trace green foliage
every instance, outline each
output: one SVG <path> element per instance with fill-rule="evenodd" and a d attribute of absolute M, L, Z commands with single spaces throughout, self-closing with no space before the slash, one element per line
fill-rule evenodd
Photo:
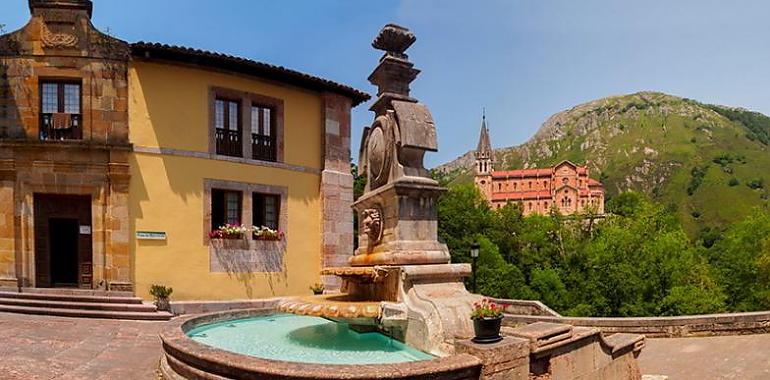
<path fill-rule="evenodd" d="M 691 171 L 691 179 L 688 185 L 687 190 L 688 195 L 692 196 L 702 183 L 703 179 L 706 175 L 706 172 L 709 166 L 694 166 Z"/>
<path fill-rule="evenodd" d="M 622 216 L 631 216 L 640 210 L 645 201 L 644 197 L 642 194 L 635 192 L 625 192 L 612 198 L 606 204 L 606 210 L 610 213 Z"/>
<path fill-rule="evenodd" d="M 709 252 L 711 266 L 714 270 L 727 295 L 727 305 L 731 310 L 742 311 L 767 310 L 770 306 L 770 214 L 767 210 L 755 209 L 745 220 L 730 227 L 725 233 L 723 238 L 715 244 Z"/>
<path fill-rule="evenodd" d="M 168 299 L 173 292 L 173 288 L 162 285 L 152 284 L 149 293 L 157 299 Z"/>
<path fill-rule="evenodd" d="M 740 182 L 739 180 L 735 178 L 731 178 L 728 183 L 728 184 L 730 187 L 734 187 L 740 184 Z"/>
<path fill-rule="evenodd" d="M 709 108 L 732 121 L 741 123 L 747 130 L 747 137 L 752 140 L 756 140 L 765 145 L 770 145 L 770 118 L 760 113 L 742 109 L 722 107 L 723 106 L 708 105 Z"/>
<path fill-rule="evenodd" d="M 705 245 L 719 245 L 719 239 L 711 237 L 719 230 L 704 232 L 704 243 L 697 244 L 690 240 L 675 216 L 664 208 L 651 202 L 639 193 L 628 192 L 616 196 L 608 206 L 614 212 L 589 228 L 586 220 L 563 217 L 557 214 L 523 217 L 519 206 L 514 203 L 492 211 L 473 186 L 455 186 L 439 201 L 439 235 L 448 243 L 454 262 L 469 262 L 470 245 L 474 240 L 480 243 L 480 253 L 477 263 L 477 285 L 479 293 L 497 298 L 538 299 L 565 315 L 580 316 L 643 316 L 709 313 L 727 310 L 725 292 L 721 282 L 715 279 Z M 767 275 L 770 280 L 770 252 L 766 258 Z M 770 303 L 770 285 L 766 293 Z"/>
<path fill-rule="evenodd" d="M 754 178 L 747 182 L 747 186 L 750 188 L 755 190 L 764 188 L 764 179 L 762 178 Z"/>

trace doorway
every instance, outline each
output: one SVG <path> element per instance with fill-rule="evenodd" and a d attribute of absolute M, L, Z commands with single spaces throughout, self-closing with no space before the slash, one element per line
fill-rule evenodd
<path fill-rule="evenodd" d="M 35 287 L 69 287 L 92 288 L 92 247 L 91 196 L 52 194 L 34 194 L 35 261 Z"/>
<path fill-rule="evenodd" d="M 78 219 L 70 218 L 49 218 L 49 246 L 51 270 L 51 278 L 52 286 L 57 287 L 78 287 L 78 276 L 79 260 L 78 255 L 79 223 Z"/>

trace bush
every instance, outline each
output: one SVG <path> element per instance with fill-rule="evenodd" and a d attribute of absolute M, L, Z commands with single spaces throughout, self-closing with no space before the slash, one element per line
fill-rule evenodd
<path fill-rule="evenodd" d="M 729 182 L 728 183 L 729 186 L 732 187 L 736 186 L 740 184 L 739 180 L 735 178 L 731 178 Z"/>
<path fill-rule="evenodd" d="M 173 292 L 173 288 L 164 286 L 165 285 L 160 285 L 152 284 L 150 290 L 150 294 L 157 299 L 168 299 Z"/>
<path fill-rule="evenodd" d="M 747 186 L 752 189 L 760 189 L 764 188 L 764 180 L 761 178 L 751 179 L 747 184 Z"/>
<path fill-rule="evenodd" d="M 692 168 L 691 173 L 691 179 L 688 185 L 687 190 L 688 195 L 693 195 L 698 188 L 699 188 L 702 183 L 704 177 L 705 177 L 708 166 L 706 165 L 704 166 L 696 166 Z"/>

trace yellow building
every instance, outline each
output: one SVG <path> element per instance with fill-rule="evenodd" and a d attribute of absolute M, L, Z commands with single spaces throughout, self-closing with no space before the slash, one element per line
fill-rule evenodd
<path fill-rule="evenodd" d="M 352 178 L 350 174 L 350 109 L 368 99 L 369 95 L 343 85 L 273 65 L 193 49 L 150 43 L 129 44 L 98 32 L 91 23 L 91 0 L 29 0 L 32 18 L 24 28 L 0 37 L 0 168 L 0 286 L 59 287 L 131 291 L 147 299 L 150 284 L 173 286 L 175 300 L 255 298 L 306 293 L 310 285 L 319 281 L 320 267 L 341 265 L 352 252 L 352 212 L 346 212 L 352 200 Z M 245 226 L 241 236 L 211 235 L 225 223 Z M 254 234 L 252 226 L 282 231 L 281 236 Z"/>

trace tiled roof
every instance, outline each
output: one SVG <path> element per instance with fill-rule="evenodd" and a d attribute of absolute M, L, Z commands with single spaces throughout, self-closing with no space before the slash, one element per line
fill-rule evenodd
<path fill-rule="evenodd" d="M 350 98 L 355 106 L 370 99 L 369 95 L 352 87 L 283 67 L 234 56 L 191 48 L 157 43 L 138 42 L 131 44 L 132 55 L 137 58 L 144 59 L 155 59 L 182 62 L 218 68 L 269 79 L 313 90 L 333 92 Z"/>

